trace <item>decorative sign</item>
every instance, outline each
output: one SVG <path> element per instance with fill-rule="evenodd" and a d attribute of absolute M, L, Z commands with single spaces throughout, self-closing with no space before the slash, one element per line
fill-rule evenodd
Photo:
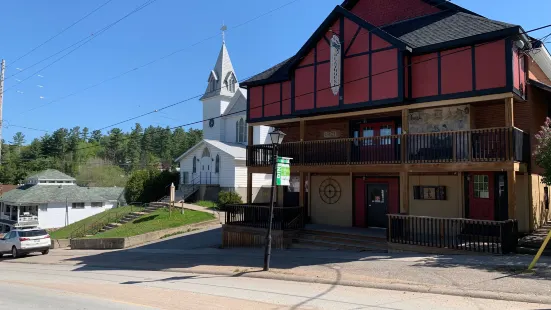
<path fill-rule="evenodd" d="M 446 187 L 444 186 L 415 186 L 413 187 L 414 191 L 414 199 L 419 200 L 447 200 L 446 195 Z"/>
<path fill-rule="evenodd" d="M 279 157 L 277 158 L 276 169 L 276 185 L 281 186 L 290 186 L 290 160 L 293 158 L 283 157 Z"/>
<path fill-rule="evenodd" d="M 339 94 L 341 79 L 341 58 L 342 46 L 338 36 L 334 34 L 331 39 L 330 46 L 331 44 L 330 55 L 330 83 L 331 89 L 334 95 L 338 95 Z"/>
<path fill-rule="evenodd" d="M 339 201 L 339 200 L 341 196 L 341 189 L 340 185 L 335 179 L 329 178 L 328 178 L 321 183 L 319 190 L 320 197 L 325 203 L 329 204 L 333 204 Z"/>
<path fill-rule="evenodd" d="M 332 139 L 339 138 L 340 136 L 340 131 L 336 130 L 330 130 L 328 131 L 323 131 L 323 138 L 326 139 Z"/>

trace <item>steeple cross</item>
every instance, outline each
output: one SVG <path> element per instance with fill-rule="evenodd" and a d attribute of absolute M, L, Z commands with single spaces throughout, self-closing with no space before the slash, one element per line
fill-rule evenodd
<path fill-rule="evenodd" d="M 225 31 L 227 30 L 227 26 L 224 24 L 223 24 L 220 30 L 222 31 L 222 38 L 224 44 L 225 42 Z"/>

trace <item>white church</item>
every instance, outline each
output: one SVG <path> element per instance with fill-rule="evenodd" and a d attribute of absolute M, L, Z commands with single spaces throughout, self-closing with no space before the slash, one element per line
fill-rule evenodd
<path fill-rule="evenodd" d="M 240 87 L 224 40 L 215 65 L 208 75 L 208 86 L 202 98 L 203 108 L 203 140 L 174 160 L 180 164 L 180 195 L 182 199 L 192 194 L 191 191 L 199 190 L 198 199 L 216 200 L 217 195 L 220 190 L 239 192 L 244 202 L 246 198 L 247 174 L 246 159 L 246 146 L 248 142 L 246 115 L 247 92 Z M 262 202 L 269 199 L 269 187 L 271 183 L 271 175 L 261 174 L 253 174 L 252 187 L 252 202 Z M 270 127 L 264 126 L 255 126 L 253 135 L 254 139 L 253 144 L 268 144 Z M 200 187 L 191 185 L 201 185 Z"/>

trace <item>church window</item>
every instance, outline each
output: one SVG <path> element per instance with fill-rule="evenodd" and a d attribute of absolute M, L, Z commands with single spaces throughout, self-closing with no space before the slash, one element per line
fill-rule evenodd
<path fill-rule="evenodd" d="M 220 159 L 219 154 L 216 155 L 215 166 L 215 173 L 219 173 L 220 171 Z"/>
<path fill-rule="evenodd" d="M 205 157 L 210 157 L 210 153 L 208 149 L 209 148 L 204 148 L 202 155 L 203 159 Z"/>
<path fill-rule="evenodd" d="M 242 117 L 237 123 L 236 121 L 236 141 L 240 143 L 243 142 L 247 142 L 246 124 Z"/>
<path fill-rule="evenodd" d="M 225 84 L 228 90 L 233 93 L 234 92 L 236 91 L 236 86 L 237 82 L 234 74 L 231 72 Z"/>
<path fill-rule="evenodd" d="M 192 173 L 196 173 L 196 163 L 197 159 L 195 155 L 193 158 L 193 164 Z"/>

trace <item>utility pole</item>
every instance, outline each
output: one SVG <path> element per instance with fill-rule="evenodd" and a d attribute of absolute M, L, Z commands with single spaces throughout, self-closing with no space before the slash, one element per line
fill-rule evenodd
<path fill-rule="evenodd" d="M 1 62 L 0 75 L 0 164 L 1 166 L 2 154 L 1 155 L 2 147 L 2 142 L 1 144 L 2 138 L 3 116 L 2 112 L 3 108 L 4 87 L 5 66 L 5 61 L 3 58 Z"/>

